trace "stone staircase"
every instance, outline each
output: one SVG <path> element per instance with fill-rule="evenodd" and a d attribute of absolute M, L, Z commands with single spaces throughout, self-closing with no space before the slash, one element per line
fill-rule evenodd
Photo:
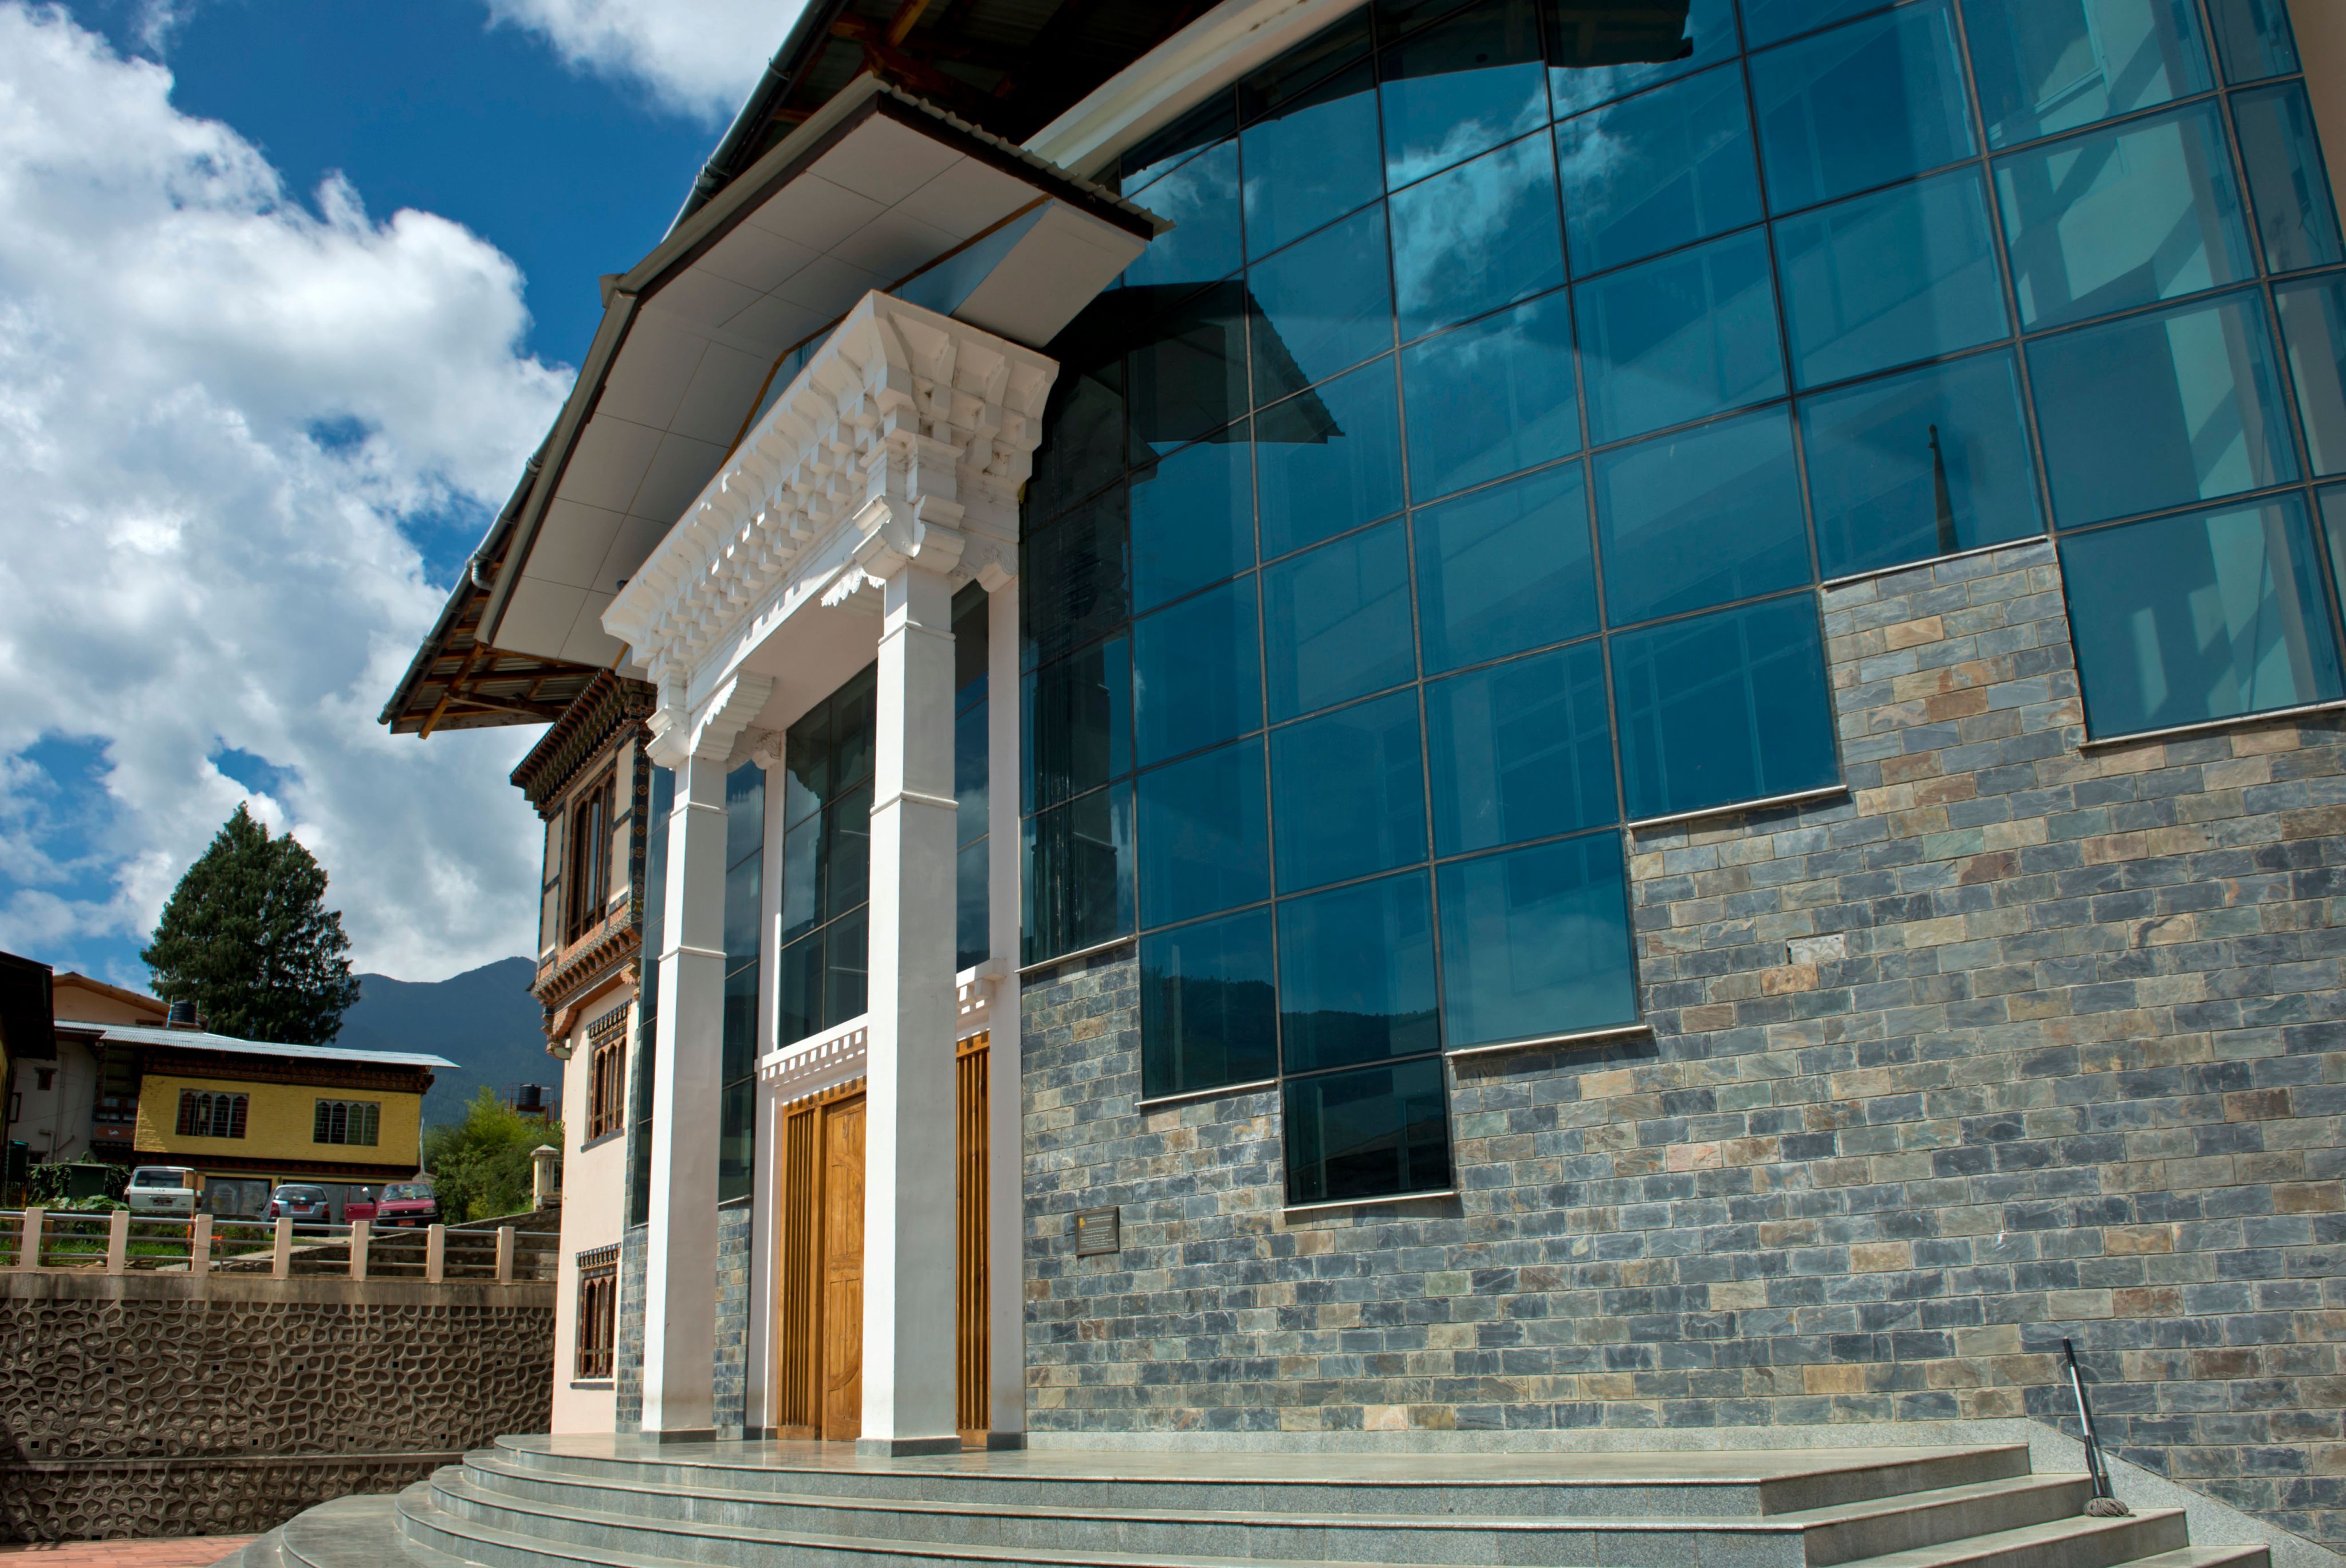
<path fill-rule="evenodd" d="M 2179 1510 L 2151 1510 L 2116 1520 L 2084 1516 L 2090 1487 L 2083 1475 L 2032 1475 L 2024 1446 L 1606 1454 L 1391 1454 L 998 1452 L 921 1460 L 866 1460 L 803 1444 L 650 1445 L 628 1439 L 508 1438 L 393 1499 L 350 1499 L 304 1515 L 244 1550 L 241 1568 L 669 1568 L 669 1564 L 874 1568 L 1043 1565 L 1057 1568 L 1229 1568 L 1259 1562 L 1609 1568 L 2269 1568 L 2263 1546 L 2191 1547 Z"/>

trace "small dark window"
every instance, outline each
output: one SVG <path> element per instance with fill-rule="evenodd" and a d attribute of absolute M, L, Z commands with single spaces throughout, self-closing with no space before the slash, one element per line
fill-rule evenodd
<path fill-rule="evenodd" d="M 55 1080 L 55 1069 L 43 1068 L 36 1070 L 36 1089 L 43 1091 L 53 1090 Z"/>
<path fill-rule="evenodd" d="M 623 1005 L 610 1011 L 588 1026 L 588 1039 L 590 1072 L 586 1137 L 590 1142 L 619 1129 L 624 1113 L 625 1097 L 623 1074 L 626 1053 L 626 1025 L 630 1010 Z"/>
<path fill-rule="evenodd" d="M 597 1255 L 590 1254 L 581 1257 L 574 1377 L 583 1380 L 612 1378 L 614 1372 L 617 1287 L 616 1257 L 607 1249 L 601 1254 L 611 1260 L 588 1264 L 585 1259 Z"/>
<path fill-rule="evenodd" d="M 313 1142 L 317 1144 L 372 1146 L 379 1142 L 380 1103 L 320 1100 L 316 1102 L 313 1122 Z"/>
<path fill-rule="evenodd" d="M 242 1139 L 245 1135 L 248 1102 L 248 1095 L 181 1090 L 177 1124 L 178 1135 Z"/>
<path fill-rule="evenodd" d="M 608 776 L 583 794 L 572 809 L 566 845 L 568 856 L 564 941 L 576 942 L 599 922 L 608 893 L 612 780 Z"/>

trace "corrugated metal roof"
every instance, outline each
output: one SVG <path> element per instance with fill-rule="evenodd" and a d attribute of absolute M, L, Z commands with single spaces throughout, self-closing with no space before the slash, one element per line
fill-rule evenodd
<path fill-rule="evenodd" d="M 456 1068 L 461 1064 L 439 1055 L 417 1053 L 369 1051 L 334 1045 L 288 1044 L 250 1041 L 198 1030 L 119 1026 L 108 1026 L 100 1036 L 102 1043 L 178 1048 L 224 1053 L 391 1066 Z"/>

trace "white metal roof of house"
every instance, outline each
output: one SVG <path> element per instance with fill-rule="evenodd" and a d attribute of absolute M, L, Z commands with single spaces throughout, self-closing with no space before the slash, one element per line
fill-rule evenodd
<path fill-rule="evenodd" d="M 372 1051 L 333 1045 L 288 1044 L 251 1041 L 198 1030 L 108 1025 L 100 1036 L 103 1043 L 175 1047 L 223 1053 L 403 1067 L 454 1068 L 461 1064 L 439 1055 L 417 1053 Z"/>

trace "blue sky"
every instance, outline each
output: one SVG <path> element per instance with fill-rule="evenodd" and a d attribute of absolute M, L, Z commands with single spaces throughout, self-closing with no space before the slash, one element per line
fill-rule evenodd
<path fill-rule="evenodd" d="M 547 425 L 600 317 L 597 275 L 627 269 L 658 240 L 746 87 L 790 26 L 795 0 L 70 0 L 63 9 L 0 0 L 0 469 L 12 482 L 0 518 L 0 947 L 131 984 L 145 981 L 135 957 L 172 884 L 240 800 L 309 844 L 327 868 L 361 968 L 431 980 L 530 948 L 537 823 L 503 779 L 531 731 L 393 739 L 373 721 L 462 564 Z"/>

